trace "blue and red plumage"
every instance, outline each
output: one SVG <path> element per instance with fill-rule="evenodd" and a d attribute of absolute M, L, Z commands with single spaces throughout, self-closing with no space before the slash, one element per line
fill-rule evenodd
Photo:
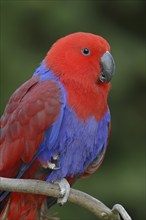
<path fill-rule="evenodd" d="M 35 72 L 32 78 L 20 87 L 12 96 L 6 107 L 4 114 L 1 119 L 1 127 L 0 168 L 0 176 L 7 177 L 42 179 L 51 182 L 57 181 L 66 178 L 70 183 L 74 182 L 77 178 L 90 175 L 98 168 L 102 161 L 106 150 L 110 127 L 110 114 L 107 102 L 107 97 L 110 87 L 109 80 L 100 80 L 100 73 L 104 77 L 108 71 L 103 73 L 101 58 L 110 49 L 108 44 L 103 38 L 96 35 L 84 33 L 76 33 L 63 38 L 56 43 L 52 47 L 38 69 Z M 28 195 L 30 194 L 23 195 L 19 193 L 12 193 L 10 208 L 7 216 L 7 220 L 18 219 L 32 220 L 37 218 L 37 210 L 41 205 L 45 198 L 44 196 Z M 44 170 L 56 155 L 59 159 L 57 162 L 57 169 L 52 169 L 51 172 L 42 172 L 42 166 Z M 83 48 L 90 48 L 91 54 L 87 55 L 82 53 Z M 16 204 L 18 210 L 22 209 L 22 213 L 13 210 Z M 113 60 L 110 60 L 110 64 L 114 65 Z M 3 200 L 4 205 L 8 197 Z M 27 201 L 31 201 L 29 207 Z"/>

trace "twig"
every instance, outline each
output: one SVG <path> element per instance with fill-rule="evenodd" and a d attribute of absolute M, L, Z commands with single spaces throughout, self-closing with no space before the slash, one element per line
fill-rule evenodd
<path fill-rule="evenodd" d="M 112 210 L 108 208 L 108 207 L 98 200 L 91 196 L 85 193 L 78 190 L 72 189 L 71 189 L 68 201 L 79 205 L 82 206 L 87 209 L 98 217 L 102 219 L 115 220 L 121 220 L 120 216 L 122 216 L 123 220 L 131 220 L 131 218 L 126 211 L 121 205 L 114 205 L 113 209 Z M 0 191 L 19 192 L 45 195 L 47 196 L 58 197 L 60 192 L 58 186 L 54 184 L 48 183 L 43 181 L 26 179 L 18 179 L 6 178 L 0 177 Z"/>

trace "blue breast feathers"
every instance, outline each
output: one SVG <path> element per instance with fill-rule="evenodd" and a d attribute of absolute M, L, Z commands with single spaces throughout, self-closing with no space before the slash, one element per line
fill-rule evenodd
<path fill-rule="evenodd" d="M 53 170 L 49 176 L 47 180 L 50 181 L 55 181 L 63 178 L 69 176 L 71 177 L 78 176 L 84 173 L 84 172 L 92 161 L 99 156 L 101 152 L 106 148 L 108 135 L 108 125 L 110 121 L 110 115 L 109 110 L 105 115 L 98 123 L 94 117 L 89 119 L 86 123 L 78 118 L 74 111 L 67 106 L 64 108 L 64 113 L 58 136 L 53 144 L 50 144 L 50 128 L 46 131 L 44 140 L 41 146 L 44 149 L 40 155 L 40 160 L 45 162 L 50 160 L 53 155 L 59 155 L 59 164 L 60 170 Z"/>
<path fill-rule="evenodd" d="M 110 120 L 110 114 L 109 109 L 102 119 L 98 121 L 93 117 L 89 118 L 85 123 L 83 120 L 79 119 L 74 110 L 69 107 L 66 102 L 66 93 L 63 86 L 58 79 L 54 76 L 53 72 L 47 69 L 44 61 L 40 66 L 36 71 L 34 75 L 40 74 L 40 80 L 46 80 L 51 79 L 59 83 L 62 90 L 62 105 L 61 109 L 60 114 L 57 120 L 51 127 L 46 130 L 43 143 L 39 146 L 39 158 L 42 163 L 46 163 L 50 161 L 53 156 L 56 155 L 59 157 L 58 166 L 61 168 L 57 170 L 52 170 L 51 174 L 48 177 L 47 181 L 56 181 L 68 176 L 73 177 L 82 175 L 90 164 L 103 152 L 105 151 L 107 143 L 108 135 L 108 127 Z"/>

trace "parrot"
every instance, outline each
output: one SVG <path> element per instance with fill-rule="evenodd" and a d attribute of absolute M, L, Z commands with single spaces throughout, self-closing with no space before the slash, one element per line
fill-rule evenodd
<path fill-rule="evenodd" d="M 5 108 L 4 113 L 0 120 L 0 177 L 31 179 L 44 181 L 58 184 L 62 193 L 59 198 L 47 197 L 43 195 L 35 195 L 27 193 L 10 192 L 0 191 L 0 220 L 6 213 L 5 220 L 38 220 L 38 211 L 46 199 L 49 208 L 56 203 L 64 204 L 67 201 L 71 187 L 77 179 L 87 177 L 94 173 L 100 166 L 104 158 L 108 143 L 110 133 L 111 117 L 108 105 L 108 96 L 111 86 L 111 80 L 115 72 L 115 62 L 111 53 L 109 43 L 102 37 L 93 33 L 81 32 L 76 32 L 60 38 L 53 44 L 31 78 L 19 87 L 11 96 Z"/>

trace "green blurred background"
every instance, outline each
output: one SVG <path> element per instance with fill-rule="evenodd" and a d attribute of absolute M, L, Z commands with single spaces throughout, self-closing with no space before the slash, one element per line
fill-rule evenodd
<path fill-rule="evenodd" d="M 104 202 L 107 206 L 111 207 L 116 203 L 122 204 L 134 219 L 139 220 L 145 219 L 145 119 L 145 93 L 146 95 L 145 86 L 145 22 L 145 1 L 94 1 L 90 0 L 57 1 L 1 1 L 1 36 L 0 93 L 0 107 L 1 115 L 10 96 L 15 89 L 30 77 L 45 55 L 50 46 L 59 38 L 70 33 L 79 31 L 90 32 L 101 35 L 107 39 L 111 46 L 112 51 L 116 64 L 116 74 L 112 82 L 112 89 L 109 96 L 109 102 L 112 118 L 112 128 L 110 141 L 104 162 L 98 171 L 88 179 L 81 180 L 76 183 L 74 187 L 90 194 Z M 62 220 L 72 220 L 76 219 L 93 220 L 97 218 L 85 209 L 67 202 L 63 207 L 57 207 L 53 208 L 53 212 L 60 216 Z"/>

